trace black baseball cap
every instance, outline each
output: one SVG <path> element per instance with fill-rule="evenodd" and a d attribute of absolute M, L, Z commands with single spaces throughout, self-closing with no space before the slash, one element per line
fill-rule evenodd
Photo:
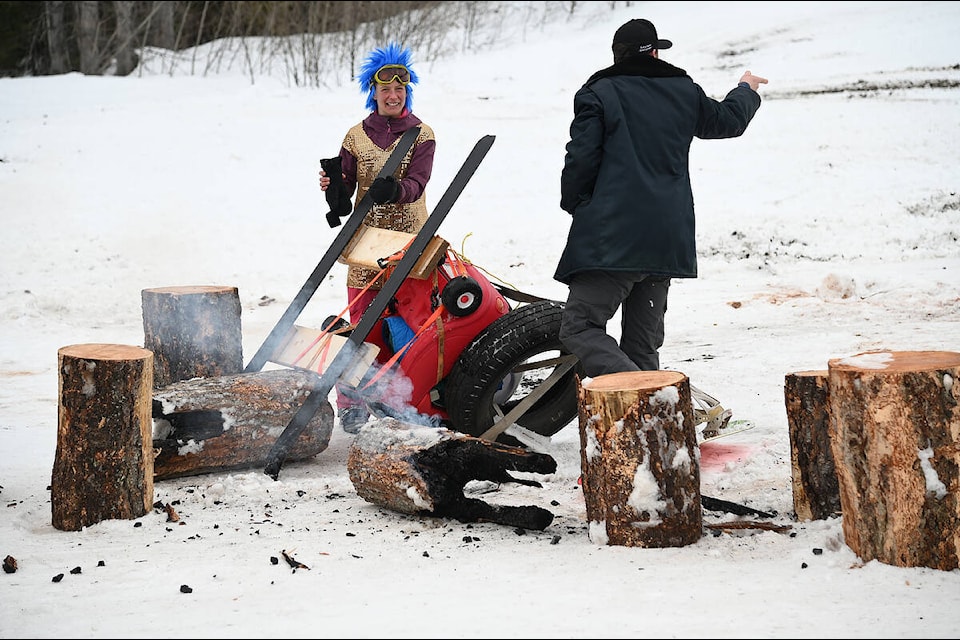
<path fill-rule="evenodd" d="M 632 19 L 621 26 L 615 33 L 613 40 L 613 45 L 622 44 L 636 45 L 636 53 L 645 53 L 655 49 L 669 49 L 673 44 L 670 40 L 658 38 L 656 27 L 648 19 Z"/>

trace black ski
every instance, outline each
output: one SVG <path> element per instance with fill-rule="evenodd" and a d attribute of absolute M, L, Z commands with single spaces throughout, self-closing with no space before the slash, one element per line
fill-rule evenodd
<path fill-rule="evenodd" d="M 264 473 L 276 480 L 285 458 L 306 426 L 328 397 L 340 375 L 352 365 L 358 348 L 368 335 L 412 269 L 493 144 L 496 136 L 486 135 L 478 141 L 425 223 L 421 228 L 397 265 L 349 335 L 348 341 L 335 356 L 314 387 L 308 394 L 303 404 L 280 435 L 269 453 Z"/>
<path fill-rule="evenodd" d="M 360 201 L 343 226 L 324 255 L 264 342 L 244 369 L 244 373 L 260 371 L 285 337 L 318 288 L 363 222 L 374 203 L 368 192 Z M 393 175 L 407 153 L 412 147 L 420 132 L 420 127 L 412 127 L 402 135 L 377 177 Z"/>

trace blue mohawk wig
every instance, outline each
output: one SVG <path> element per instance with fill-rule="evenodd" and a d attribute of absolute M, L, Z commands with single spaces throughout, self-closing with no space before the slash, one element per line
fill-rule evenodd
<path fill-rule="evenodd" d="M 405 48 L 394 41 L 383 47 L 379 47 L 371 51 L 363 61 L 357 80 L 362 91 L 367 92 L 366 108 L 374 112 L 377 108 L 375 97 L 375 88 L 374 75 L 382 66 L 395 64 L 405 66 L 410 74 L 410 82 L 406 88 L 405 109 L 412 110 L 413 87 L 411 85 L 418 83 L 419 78 L 410 65 L 411 53 L 410 48 Z"/>

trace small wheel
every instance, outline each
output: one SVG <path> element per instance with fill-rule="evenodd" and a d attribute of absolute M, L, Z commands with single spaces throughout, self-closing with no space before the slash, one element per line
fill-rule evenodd
<path fill-rule="evenodd" d="M 446 284 L 441 293 L 441 301 L 446 309 L 454 316 L 463 317 L 475 312 L 481 305 L 483 297 L 482 288 L 476 280 L 467 276 L 459 276 L 452 279 Z"/>
<path fill-rule="evenodd" d="M 481 436 L 500 418 L 525 401 L 531 405 L 513 422 L 542 436 L 552 436 L 577 417 L 576 375 L 582 371 L 579 361 L 565 350 L 559 340 L 559 331 L 563 305 L 554 301 L 538 301 L 520 307 L 495 320 L 474 339 L 461 354 L 445 381 L 444 400 L 453 428 L 468 435 Z M 506 444 L 519 445 L 515 438 L 502 434 L 496 439 Z M 541 394 L 530 402 L 526 398 Z"/>
<path fill-rule="evenodd" d="M 321 329 L 330 333 L 342 335 L 345 337 L 349 337 L 349 332 L 352 328 L 351 324 L 344 318 L 331 315 L 325 319 L 321 325 Z"/>

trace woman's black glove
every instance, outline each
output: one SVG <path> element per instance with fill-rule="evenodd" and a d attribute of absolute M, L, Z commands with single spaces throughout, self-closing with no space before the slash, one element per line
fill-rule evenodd
<path fill-rule="evenodd" d="M 375 179 L 369 188 L 369 192 L 372 199 L 376 204 L 383 204 L 395 202 L 400 197 L 400 186 L 398 181 L 392 175 L 387 177 Z"/>
<path fill-rule="evenodd" d="M 348 216 L 352 211 L 352 204 L 342 177 L 341 157 L 337 157 L 320 160 L 321 166 L 326 176 L 330 178 L 330 183 L 325 192 L 326 203 L 330 206 L 330 210 L 326 215 L 326 220 L 331 228 L 341 225 L 340 217 Z"/>

